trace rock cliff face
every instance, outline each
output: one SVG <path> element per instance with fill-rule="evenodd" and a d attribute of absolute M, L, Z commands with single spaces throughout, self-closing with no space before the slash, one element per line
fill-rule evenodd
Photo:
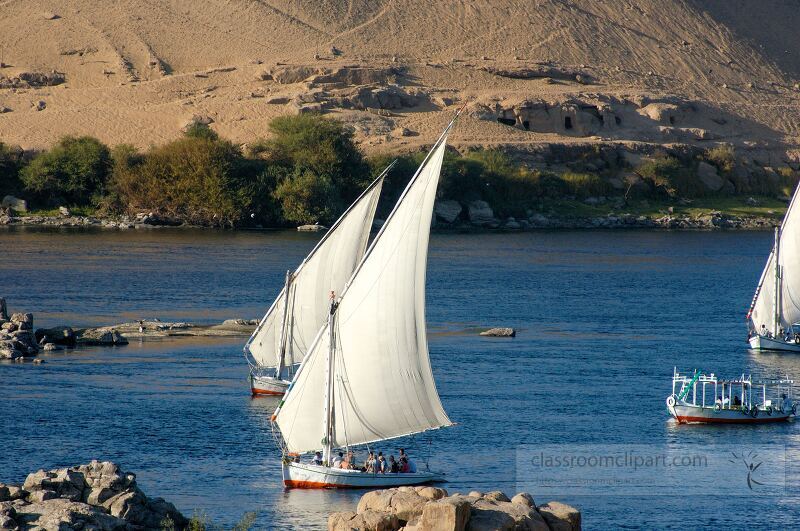
<path fill-rule="evenodd" d="M 93 461 L 84 465 L 47 471 L 42 470 L 29 474 L 22 486 L 0 484 L 0 529 L 16 530 L 67 531 L 91 530 L 102 531 L 139 531 L 169 529 L 184 529 L 189 521 L 171 504 L 160 498 L 149 498 L 137 487 L 135 474 L 123 472 L 118 465 L 111 462 Z"/>
<path fill-rule="evenodd" d="M 502 491 L 495 491 L 484 493 L 473 491 L 466 495 L 456 494 L 449 495 L 445 489 L 426 486 L 371 491 L 365 494 L 358 503 L 356 512 L 339 512 L 329 515 L 328 531 L 394 531 L 398 530 L 413 531 L 581 531 L 581 515 L 578 510 L 559 502 L 550 502 L 537 507 L 532 496 L 527 493 L 520 493 L 509 499 Z"/>

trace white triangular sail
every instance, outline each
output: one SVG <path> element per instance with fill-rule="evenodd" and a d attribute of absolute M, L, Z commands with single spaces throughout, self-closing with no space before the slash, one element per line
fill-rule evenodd
<path fill-rule="evenodd" d="M 341 291 L 363 257 L 367 244 L 387 168 L 361 195 L 331 228 L 294 272 L 290 283 L 286 322 L 287 345 L 282 365 L 290 366 L 302 360 L 320 328 L 327 320 L 329 304 L 328 293 Z M 263 367 L 274 367 L 279 364 L 286 292 L 285 286 L 267 312 L 245 347 L 257 365 Z"/>
<path fill-rule="evenodd" d="M 760 331 L 762 323 L 770 333 L 777 328 L 787 329 L 790 325 L 800 322 L 800 212 L 795 206 L 799 188 L 795 192 L 779 232 L 778 263 L 780 274 L 779 283 L 779 319 L 777 323 L 775 308 L 776 284 L 775 249 L 770 253 L 758 287 L 750 314 L 750 318 L 755 329 Z"/>
<path fill-rule="evenodd" d="M 451 425 L 437 392 L 430 364 L 425 325 L 425 288 L 427 253 L 433 206 L 446 144 L 444 134 L 406 189 L 341 296 L 336 314 L 333 389 L 333 447 L 367 443 Z M 307 452 L 322 448 L 326 424 L 325 409 L 327 354 L 329 350 L 329 331 L 326 323 L 305 359 L 275 417 L 289 452 Z"/>

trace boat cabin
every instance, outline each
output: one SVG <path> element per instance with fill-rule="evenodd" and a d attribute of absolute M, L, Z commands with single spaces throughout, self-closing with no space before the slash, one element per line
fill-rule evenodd
<path fill-rule="evenodd" d="M 734 379 L 721 379 L 713 373 L 707 374 L 696 372 L 692 375 L 681 374 L 674 368 L 672 383 L 672 395 L 677 403 L 702 408 L 710 408 L 716 411 L 727 410 L 736 410 L 748 412 L 766 411 L 769 415 L 774 411 L 785 411 L 792 408 L 792 397 L 793 379 L 753 381 L 751 376 L 742 375 Z"/>

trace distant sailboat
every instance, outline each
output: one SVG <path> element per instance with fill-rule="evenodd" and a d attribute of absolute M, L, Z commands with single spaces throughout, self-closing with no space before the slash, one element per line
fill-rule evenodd
<path fill-rule="evenodd" d="M 329 303 L 327 294 L 331 291 L 341 290 L 363 257 L 368 241 L 384 178 L 393 164 L 383 171 L 342 215 L 317 244 L 294 272 L 287 271 L 284 287 L 261 321 L 244 348 L 245 356 L 250 366 L 251 391 L 253 395 L 282 395 L 288 387 L 302 359 L 307 352 L 319 330 L 327 320 Z"/>
<path fill-rule="evenodd" d="M 780 228 L 776 228 L 774 245 L 760 279 L 748 313 L 749 341 L 752 348 L 758 350 L 784 350 L 800 352 L 800 212 L 795 208 L 799 187 L 794 194 Z"/>
<path fill-rule="evenodd" d="M 433 207 L 447 138 L 453 119 L 414 175 L 339 298 L 331 297 L 327 324 L 321 329 L 284 398 L 273 416 L 284 443 L 283 480 L 286 487 L 311 488 L 377 487 L 420 484 L 441 479 L 441 474 L 425 470 L 403 473 L 375 473 L 331 467 L 333 451 L 408 435 L 451 425 L 437 392 L 429 360 L 425 318 L 425 284 L 428 243 Z M 322 451 L 322 464 L 304 463 L 289 456 Z"/>

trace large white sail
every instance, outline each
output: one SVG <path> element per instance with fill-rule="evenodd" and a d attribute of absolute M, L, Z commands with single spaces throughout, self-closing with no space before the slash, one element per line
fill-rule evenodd
<path fill-rule="evenodd" d="M 340 292 L 362 259 L 367 245 L 386 170 L 361 195 L 331 228 L 294 272 L 290 283 L 286 333 L 288 337 L 284 365 L 289 366 L 299 362 L 307 351 L 320 328 L 326 322 L 328 314 L 328 295 L 331 291 Z M 281 345 L 281 332 L 284 321 L 283 311 L 286 292 L 285 286 L 269 309 L 245 347 L 257 364 L 266 367 L 277 366 Z"/>
<path fill-rule="evenodd" d="M 443 408 L 435 386 L 429 359 L 425 320 L 425 288 L 427 253 L 433 206 L 446 144 L 445 134 L 412 179 L 342 295 L 336 312 L 333 390 L 334 434 L 331 446 L 336 447 L 366 443 L 443 427 L 451 424 Z M 305 359 L 275 417 L 289 452 L 307 452 L 322 448 L 326 424 L 325 411 L 326 375 L 329 334 L 327 324 Z"/>
<path fill-rule="evenodd" d="M 792 324 L 800 322 L 800 212 L 795 208 L 799 187 L 795 192 L 784 219 L 779 233 L 778 262 L 780 273 L 780 302 L 778 327 L 786 329 Z M 762 324 L 772 333 L 775 328 L 775 289 L 776 285 L 774 256 L 775 251 L 774 247 L 767 261 L 751 311 L 750 318 L 755 329 L 760 330 Z"/>

